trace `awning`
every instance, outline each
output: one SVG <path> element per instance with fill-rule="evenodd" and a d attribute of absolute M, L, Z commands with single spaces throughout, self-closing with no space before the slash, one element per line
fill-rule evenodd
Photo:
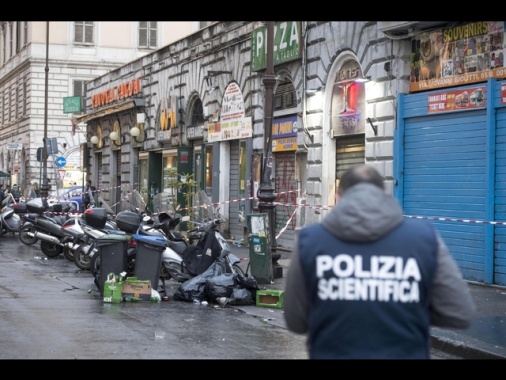
<path fill-rule="evenodd" d="M 121 103 L 117 103 L 107 107 L 105 107 L 93 113 L 86 114 L 74 117 L 76 124 L 82 123 L 86 123 L 92 120 L 123 111 L 133 108 L 138 107 L 144 107 L 145 103 L 145 99 L 131 99 Z"/>
<path fill-rule="evenodd" d="M 0 171 L 0 177 L 10 177 L 10 175 L 2 171 Z"/>

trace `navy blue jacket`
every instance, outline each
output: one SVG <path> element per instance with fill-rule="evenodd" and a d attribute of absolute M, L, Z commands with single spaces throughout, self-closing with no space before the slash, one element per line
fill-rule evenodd
<path fill-rule="evenodd" d="M 405 218 L 399 203 L 382 189 L 369 183 L 359 183 L 346 191 L 339 201 L 321 221 L 300 229 L 287 277 L 284 298 L 284 315 L 287 326 L 291 331 L 307 335 L 308 352 L 311 359 L 324 358 L 343 359 L 390 358 L 394 359 L 429 358 L 429 326 L 464 328 L 470 326 L 476 309 L 468 287 L 442 238 L 429 220 Z"/>
<path fill-rule="evenodd" d="M 376 241 L 367 243 L 346 242 L 333 235 L 319 223 L 301 230 L 299 250 L 305 253 L 300 256 L 302 269 L 308 281 L 307 290 L 312 312 L 309 318 L 309 350 L 312 358 L 391 358 L 408 358 L 417 359 L 429 357 L 429 327 L 428 300 L 437 254 L 437 241 L 432 224 L 422 220 L 406 219 L 392 231 Z M 392 344 L 392 339 L 401 340 L 400 344 Z M 360 331 L 355 327 L 358 322 Z"/>

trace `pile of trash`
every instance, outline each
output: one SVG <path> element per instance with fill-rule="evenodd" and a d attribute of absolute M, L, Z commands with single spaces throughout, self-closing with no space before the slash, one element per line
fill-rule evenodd
<path fill-rule="evenodd" d="M 234 305 L 247 305 L 254 304 L 256 299 L 256 291 L 260 289 L 255 278 L 253 276 L 236 273 L 226 273 L 225 264 L 224 259 L 220 258 L 215 261 L 208 269 L 201 274 L 181 284 L 174 294 L 172 299 L 182 301 L 200 303 L 206 302 L 213 303 L 217 303 L 223 306 L 227 304 Z"/>

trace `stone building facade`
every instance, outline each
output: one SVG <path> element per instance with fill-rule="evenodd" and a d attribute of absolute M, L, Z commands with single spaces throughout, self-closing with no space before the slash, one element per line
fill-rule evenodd
<path fill-rule="evenodd" d="M 205 189 L 229 220 L 224 232 L 229 237 L 237 240 L 244 237 L 244 216 L 258 210 L 255 199 L 261 177 L 258 169 L 262 167 L 264 147 L 264 106 L 263 68 L 255 69 L 255 49 L 260 40 L 257 31 L 266 26 L 258 22 L 217 22 L 191 35 L 88 82 L 87 105 L 91 105 L 92 97 L 118 86 L 119 82 L 139 78 L 142 85 L 142 94 L 133 95 L 128 102 L 140 105 L 101 116 L 101 108 L 77 119 L 87 123 L 87 137 L 93 136 L 99 124 L 105 137 L 112 131 L 115 120 L 119 118 L 123 145 L 112 149 L 110 139 L 104 139 L 102 150 L 90 149 L 92 179 L 104 188 L 119 188 L 112 202 L 125 201 L 130 193 L 138 191 L 149 204 L 151 197 L 165 192 L 164 171 L 169 167 L 181 165 L 182 156 L 198 182 L 198 188 Z M 285 43 L 298 43 L 299 49 L 292 59 L 275 61 L 274 70 L 276 78 L 273 122 L 290 123 L 296 133 L 287 135 L 290 143 L 284 145 L 288 149 L 272 152 L 272 180 L 276 188 L 276 224 L 277 244 L 281 247 L 293 247 L 296 229 L 303 225 L 319 221 L 334 203 L 335 189 L 340 174 L 354 162 L 369 162 L 385 176 L 390 192 L 393 180 L 393 133 L 395 128 L 396 94 L 408 90 L 410 41 L 387 38 L 380 30 L 381 24 L 374 22 L 304 22 L 276 23 L 276 32 L 291 36 Z M 331 119 L 338 113 L 339 97 L 344 96 L 337 89 L 339 83 L 353 82 L 360 79 L 352 96 L 360 95 L 360 125 L 352 126 L 356 119 L 348 119 L 352 133 L 344 133 Z M 239 108 L 252 129 L 243 137 L 216 136 L 217 123 L 228 126 L 223 117 L 231 87 L 240 92 Z M 145 140 L 139 145 L 129 133 L 137 123 L 137 113 L 146 115 L 142 125 Z M 121 115 L 131 112 L 123 123 Z"/>
<path fill-rule="evenodd" d="M 200 22 L 143 22 L 27 21 L 1 21 L 0 26 L 0 142 L 0 170 L 10 175 L 0 178 L 0 182 L 19 185 L 24 190 L 34 181 L 41 182 L 42 164 L 37 158 L 37 150 L 42 148 L 46 125 L 48 139 L 56 139 L 55 151 L 48 157 L 47 174 L 52 190 L 69 184 L 71 179 L 83 185 L 86 169 L 81 167 L 80 147 L 86 140 L 84 133 L 72 129 L 72 117 L 85 111 L 84 107 L 71 113 L 64 110 L 64 99 L 85 95 L 85 82 L 193 32 L 200 27 Z M 66 170 L 66 174 L 82 173 L 68 180 L 59 179 L 58 169 Z M 54 165 L 55 158 L 61 156 L 66 159 L 67 165 L 61 169 Z"/>

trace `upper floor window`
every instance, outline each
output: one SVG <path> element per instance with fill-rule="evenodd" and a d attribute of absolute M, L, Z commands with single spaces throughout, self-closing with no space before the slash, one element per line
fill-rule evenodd
<path fill-rule="evenodd" d="M 295 107 L 297 106 L 296 92 L 293 85 L 290 81 L 286 81 L 279 84 L 276 90 L 274 97 L 274 109 L 277 111 Z"/>
<path fill-rule="evenodd" d="M 6 50 L 7 44 L 6 27 L 4 23 L 2 26 L 2 37 L 3 35 L 2 42 L 3 40 L 2 47 L 2 62 L 3 64 L 6 63 L 7 49 Z"/>
<path fill-rule="evenodd" d="M 72 96 L 80 96 L 81 98 L 81 112 L 85 112 L 85 94 L 86 90 L 85 81 L 83 80 L 73 80 L 73 91 Z"/>
<path fill-rule="evenodd" d="M 151 21 L 152 22 L 142 21 L 139 24 L 139 48 L 157 48 L 157 22 Z"/>
<path fill-rule="evenodd" d="M 12 105 L 11 92 L 11 88 L 8 88 L 7 90 L 8 104 L 7 102 L 8 108 L 8 121 L 9 123 L 12 119 Z"/>
<path fill-rule="evenodd" d="M 26 46 L 28 42 L 28 21 L 26 21 L 24 22 L 23 35 L 23 46 Z"/>
<path fill-rule="evenodd" d="M 84 44 L 89 45 L 94 43 L 93 28 L 94 30 L 94 22 L 88 21 L 76 21 L 74 25 L 74 44 Z"/>
<path fill-rule="evenodd" d="M 198 98 L 194 104 L 191 117 L 191 126 L 196 126 L 204 124 L 205 120 L 203 110 L 203 105 L 201 100 L 199 99 Z"/>
<path fill-rule="evenodd" d="M 16 49 L 16 53 L 18 53 L 20 49 L 21 37 L 22 23 L 23 22 L 19 21 L 17 22 L 16 23 L 16 39 L 15 43 Z"/>
<path fill-rule="evenodd" d="M 10 44 L 10 59 L 13 55 L 14 41 L 14 24 L 12 21 L 10 24 Z"/>
<path fill-rule="evenodd" d="M 19 103 L 20 97 L 19 90 L 19 86 L 20 85 L 16 84 L 15 91 L 15 95 L 14 114 L 14 120 L 17 120 L 19 117 L 19 113 L 20 101 Z"/>
<path fill-rule="evenodd" d="M 22 87 L 22 114 L 24 117 L 27 113 L 27 101 L 28 93 L 27 86 L 27 82 L 26 78 L 23 82 Z"/>
<path fill-rule="evenodd" d="M 206 27 L 213 23 L 215 21 L 200 21 L 199 24 L 199 29 L 205 28 Z"/>

